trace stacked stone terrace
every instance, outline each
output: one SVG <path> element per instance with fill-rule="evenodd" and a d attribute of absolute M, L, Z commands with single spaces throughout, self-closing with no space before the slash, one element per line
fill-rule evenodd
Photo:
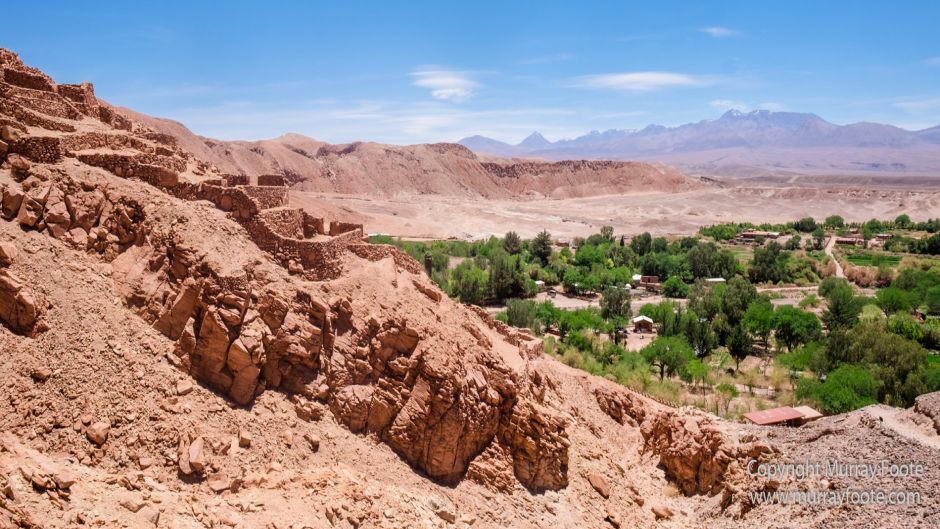
<path fill-rule="evenodd" d="M 288 188 L 282 175 L 259 175 L 254 186 L 246 175 L 222 175 L 211 165 L 198 160 L 177 145 L 175 139 L 129 120 L 95 97 L 93 84 L 58 84 L 41 72 L 24 65 L 13 52 L 0 49 L 0 128 L 0 163 L 8 158 L 20 180 L 28 178 L 30 164 L 57 164 L 69 159 L 103 169 L 119 177 L 144 181 L 182 199 L 208 201 L 229 214 L 244 226 L 256 244 L 292 273 L 314 280 L 335 279 L 341 272 L 340 258 L 345 249 L 362 243 L 362 225 L 336 221 L 330 222 L 288 205 Z M 352 251 L 370 258 L 375 251 L 359 248 Z M 75 244 L 80 244 L 84 237 L 73 237 Z"/>
<path fill-rule="evenodd" d="M 313 216 L 302 209 L 288 207 L 288 188 L 284 185 L 252 185 L 240 184 L 246 179 L 238 176 L 226 177 L 193 184 L 181 183 L 174 187 L 173 194 L 191 200 L 208 200 L 222 210 L 230 213 L 238 222 L 244 226 L 255 244 L 270 254 L 293 274 L 300 274 L 311 280 L 320 280 L 336 278 L 341 274 L 340 257 L 349 247 L 363 243 L 363 225 L 337 221 L 329 222 L 322 218 Z M 260 182 L 271 182 L 268 178 L 258 177 Z"/>

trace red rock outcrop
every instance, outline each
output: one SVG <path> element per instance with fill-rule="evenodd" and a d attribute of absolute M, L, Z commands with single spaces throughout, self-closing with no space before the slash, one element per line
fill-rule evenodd
<path fill-rule="evenodd" d="M 701 413 L 690 410 L 685 414 L 674 410 L 663 410 L 651 415 L 641 423 L 641 430 L 645 443 L 645 449 L 659 456 L 660 464 L 682 492 L 688 495 L 728 493 L 733 487 L 734 478 L 742 478 L 748 461 L 773 453 L 773 449 L 768 445 L 756 441 L 740 442 L 723 433 L 713 420 Z"/>
<path fill-rule="evenodd" d="M 11 110 L 0 109 L 10 139 L 10 178 L 1 176 L 3 218 L 56 239 L 109 263 L 114 287 L 122 302 L 173 343 L 171 364 L 237 403 L 250 406 L 265 389 L 288 393 L 300 418 L 315 421 L 323 404 L 352 432 L 373 434 L 413 466 L 435 480 L 454 484 L 464 477 L 471 462 L 490 448 L 509 457 L 516 480 L 533 490 L 558 489 L 567 485 L 568 444 L 565 420 L 548 405 L 534 398 L 523 363 L 539 345 L 528 336 L 496 324 L 490 317 L 465 310 L 443 295 L 423 274 L 421 265 L 397 249 L 363 244 L 361 225 L 312 217 L 305 212 L 286 208 L 287 192 L 281 176 L 264 176 L 254 186 L 238 176 L 222 175 L 157 132 L 125 119 L 94 97 L 92 85 L 60 85 L 24 67 L 15 56 L 4 53 L 0 62 L 9 74 L 0 87 Z M 13 328 L 28 327 L 38 318 L 38 310 L 20 285 L 0 274 L 0 314 Z M 178 465 L 182 473 L 206 471 L 204 440 L 189 434 L 179 441 Z M 106 446 L 111 423 L 86 423 L 82 430 L 95 445 Z M 226 239 L 206 238 L 204 223 L 217 221 L 228 216 Z M 348 278 L 349 272 L 375 262 L 381 277 Z M 364 301 L 363 286 L 385 290 L 383 298 Z M 203 213 L 207 203 L 226 213 Z M 177 384 L 176 393 L 184 396 L 193 390 Z M 181 201 L 203 203 L 198 207 L 180 207 Z M 441 312 L 449 314 L 450 323 L 441 323 Z"/>

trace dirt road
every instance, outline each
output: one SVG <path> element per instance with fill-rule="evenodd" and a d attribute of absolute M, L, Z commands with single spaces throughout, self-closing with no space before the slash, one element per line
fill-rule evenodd
<path fill-rule="evenodd" d="M 837 259 L 833 255 L 833 249 L 835 245 L 836 238 L 835 234 L 829 238 L 825 248 L 825 252 L 833 261 L 835 265 L 836 273 L 836 277 L 843 278 L 845 277 L 843 269 L 841 265 Z"/>

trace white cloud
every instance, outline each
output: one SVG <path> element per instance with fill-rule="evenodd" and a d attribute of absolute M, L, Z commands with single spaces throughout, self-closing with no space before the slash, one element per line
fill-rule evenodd
<path fill-rule="evenodd" d="M 771 101 L 766 102 L 758 103 L 758 108 L 768 110 L 775 112 L 780 112 L 787 111 L 788 107 L 782 103 Z"/>
<path fill-rule="evenodd" d="M 714 108 L 721 110 L 729 110 L 733 109 L 741 111 L 748 111 L 750 108 L 748 104 L 743 102 L 726 99 L 718 99 L 710 101 L 709 105 Z"/>
<path fill-rule="evenodd" d="M 567 61 L 572 59 L 574 55 L 570 53 L 558 53 L 560 54 L 537 57 L 519 61 L 519 64 L 526 65 L 533 65 L 546 64 Z"/>
<path fill-rule="evenodd" d="M 913 114 L 940 110 L 940 98 L 927 98 L 923 99 L 908 99 L 894 103 L 894 106 L 902 110 Z"/>
<path fill-rule="evenodd" d="M 940 56 L 929 58 L 925 61 L 928 65 L 936 66 L 940 66 Z"/>
<path fill-rule="evenodd" d="M 755 105 L 742 101 L 727 99 L 717 99 L 709 102 L 709 106 L 721 110 L 729 110 L 733 109 L 745 112 L 749 111 L 753 109 L 758 110 L 768 110 L 774 112 L 786 111 L 787 107 L 780 103 L 772 101 L 761 102 Z"/>
<path fill-rule="evenodd" d="M 634 91 L 650 91 L 673 87 L 712 85 L 713 81 L 707 78 L 672 72 L 644 71 L 646 72 L 630 72 L 592 75 L 580 77 L 575 81 L 575 86 L 599 89 Z"/>
<path fill-rule="evenodd" d="M 413 78 L 412 85 L 430 89 L 432 97 L 439 100 L 459 102 L 466 100 L 474 95 L 474 89 L 479 85 L 470 77 L 468 72 L 431 68 L 413 71 L 409 74 Z"/>
<path fill-rule="evenodd" d="M 738 32 L 725 27 L 719 26 L 704 27 L 700 31 L 709 35 L 715 38 L 721 38 L 733 36 L 738 34 Z"/>
<path fill-rule="evenodd" d="M 517 141 L 535 129 L 552 138 L 573 137 L 583 133 L 583 125 L 578 120 L 585 112 L 551 107 L 519 107 L 476 110 L 432 100 L 415 103 L 396 101 L 286 100 L 271 103 L 231 102 L 187 108 L 170 113 L 169 117 L 183 122 L 198 134 L 225 140 L 273 138 L 291 131 L 334 143 L 366 141 L 400 144 L 455 141 L 463 137 L 478 134 L 509 141 Z"/>

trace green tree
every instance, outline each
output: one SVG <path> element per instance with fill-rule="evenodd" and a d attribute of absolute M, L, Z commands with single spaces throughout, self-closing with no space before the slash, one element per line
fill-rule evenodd
<path fill-rule="evenodd" d="M 862 303 L 854 294 L 851 288 L 836 288 L 828 292 L 827 299 L 827 307 L 822 316 L 822 321 L 826 328 L 830 333 L 834 330 L 839 329 L 847 329 L 852 327 L 858 322 L 858 318 L 862 308 Z"/>
<path fill-rule="evenodd" d="M 775 242 L 769 242 L 766 246 L 754 248 L 754 253 L 749 272 L 752 282 L 766 282 L 775 283 L 788 280 L 786 264 L 789 254 L 783 251 L 779 243 Z"/>
<path fill-rule="evenodd" d="M 717 399 L 716 400 L 716 414 L 722 406 L 724 410 L 726 414 L 731 401 L 732 400 L 737 397 L 738 393 L 737 389 L 733 384 L 723 383 L 715 387 Z"/>
<path fill-rule="evenodd" d="M 928 312 L 932 315 L 936 315 L 940 314 L 940 286 L 935 286 L 927 289 L 925 297 L 925 302 Z"/>
<path fill-rule="evenodd" d="M 810 342 L 819 336 L 821 329 L 819 321 L 815 315 L 789 305 L 783 305 L 776 309 L 773 316 L 773 322 L 777 341 L 785 346 L 789 352 L 796 346 Z"/>
<path fill-rule="evenodd" d="M 507 323 L 512 326 L 531 329 L 535 332 L 538 332 L 537 323 L 537 310 L 536 303 L 531 300 L 525 300 L 513 298 L 506 300 L 506 305 Z"/>
<path fill-rule="evenodd" d="M 659 377 L 661 382 L 667 374 L 671 376 L 680 372 L 688 362 L 695 358 L 690 346 L 683 337 L 675 336 L 659 336 L 640 351 L 645 360 L 659 371 Z"/>
<path fill-rule="evenodd" d="M 895 218 L 895 225 L 899 228 L 908 228 L 912 225 L 911 218 L 906 214 L 902 214 Z"/>
<path fill-rule="evenodd" d="M 758 295 L 756 287 L 752 284 L 742 277 L 736 276 L 729 281 L 723 291 L 721 301 L 721 310 L 726 316 L 728 321 L 732 326 L 736 326 L 741 320 L 750 304 L 756 300 Z"/>
<path fill-rule="evenodd" d="M 717 344 L 717 339 L 710 323 L 707 319 L 700 317 L 693 311 L 687 311 L 683 316 L 680 326 L 696 356 L 701 358 L 710 354 Z"/>
<path fill-rule="evenodd" d="M 614 230 L 612 226 L 606 225 L 601 228 L 600 233 L 602 238 L 608 241 L 613 242 L 613 234 Z"/>
<path fill-rule="evenodd" d="M 836 215 L 830 215 L 825 220 L 825 226 L 832 228 L 840 228 L 844 226 L 844 220 L 842 216 Z"/>
<path fill-rule="evenodd" d="M 703 244 L 698 244 L 691 248 L 686 255 L 686 260 L 694 278 L 703 278 L 722 277 L 727 279 L 733 276 L 738 263 L 731 252 L 720 250 L 716 244 L 712 243 L 705 243 Z"/>
<path fill-rule="evenodd" d="M 916 342 L 921 342 L 924 338 L 924 328 L 911 314 L 901 313 L 891 315 L 888 319 L 886 328 L 890 332 Z"/>
<path fill-rule="evenodd" d="M 927 364 L 927 351 L 915 342 L 893 333 L 885 332 L 885 325 L 880 322 L 863 323 L 850 330 L 839 330 L 831 333 L 827 341 L 824 360 L 813 367 L 822 371 L 833 370 L 843 363 L 853 363 L 865 366 L 880 383 L 877 401 L 899 406 L 910 406 L 917 395 L 927 391 L 923 382 L 923 378 Z"/>
<path fill-rule="evenodd" d="M 818 226 L 812 233 L 814 248 L 818 250 L 823 249 L 824 245 L 825 233 L 822 227 Z"/>
<path fill-rule="evenodd" d="M 636 255 L 643 256 L 650 252 L 652 245 L 652 237 L 649 232 L 645 232 L 636 236 L 631 239 L 630 246 Z"/>
<path fill-rule="evenodd" d="M 561 316 L 561 310 L 554 306 L 553 302 L 551 300 L 547 300 L 536 305 L 536 318 L 546 329 L 558 326 Z"/>
<path fill-rule="evenodd" d="M 711 284 L 700 279 L 695 282 L 690 289 L 688 297 L 688 306 L 692 311 L 708 320 L 711 320 L 722 311 L 722 302 L 723 294 L 726 288 L 726 284 Z"/>
<path fill-rule="evenodd" d="M 698 358 L 692 358 L 686 365 L 684 370 L 683 377 L 692 383 L 693 386 L 700 385 L 704 395 L 704 386 L 708 379 L 709 371 L 708 366 Z"/>
<path fill-rule="evenodd" d="M 809 233 L 815 230 L 817 226 L 816 221 L 811 217 L 806 217 L 796 221 L 793 225 L 794 229 L 805 233 Z"/>
<path fill-rule="evenodd" d="M 502 248 L 498 248 L 490 257 L 489 279 L 491 293 L 498 300 L 521 296 L 525 293 L 525 280 L 519 259 L 508 254 Z"/>
<path fill-rule="evenodd" d="M 885 316 L 889 316 L 897 312 L 907 312 L 911 310 L 912 306 L 910 297 L 908 293 L 896 287 L 888 287 L 877 291 L 876 298 L 878 307 L 884 312 Z"/>
<path fill-rule="evenodd" d="M 629 290 L 618 286 L 610 286 L 603 290 L 601 301 L 600 299 L 601 316 L 607 320 L 611 328 L 615 343 L 619 343 L 622 330 L 626 327 L 629 318 L 631 314 L 631 299 Z"/>
<path fill-rule="evenodd" d="M 729 353 L 735 361 L 735 371 L 738 370 L 740 361 L 747 357 L 752 351 L 753 344 L 750 335 L 740 326 L 734 326 L 731 330 L 727 338 L 726 343 Z"/>
<path fill-rule="evenodd" d="M 453 269 L 451 275 L 451 290 L 463 303 L 479 304 L 483 302 L 486 297 L 489 283 L 487 272 L 478 267 L 473 260 L 466 260 Z"/>
<path fill-rule="evenodd" d="M 550 233 L 546 230 L 544 230 L 537 234 L 535 238 L 531 241 L 530 250 L 533 256 L 539 259 L 539 260 L 543 266 L 547 264 L 552 254 L 552 241 Z"/>
<path fill-rule="evenodd" d="M 674 276 L 667 279 L 662 286 L 664 296 L 671 298 L 684 298 L 688 295 L 689 287 L 679 278 Z"/>
<path fill-rule="evenodd" d="M 514 231 L 510 231 L 503 237 L 503 247 L 506 252 L 511 255 L 515 255 L 521 252 L 522 248 L 522 240 L 518 234 Z"/>
<path fill-rule="evenodd" d="M 879 385 L 875 377 L 867 370 L 861 366 L 850 364 L 844 364 L 829 374 L 823 383 L 812 381 L 799 383 L 797 389 L 797 398 L 810 398 L 827 414 L 843 413 L 872 404 L 876 402 Z"/>
<path fill-rule="evenodd" d="M 562 282 L 566 292 L 577 294 L 585 287 L 583 285 L 584 281 L 584 276 L 580 268 L 576 267 L 570 267 L 565 270 Z"/>
<path fill-rule="evenodd" d="M 768 299 L 764 298 L 759 298 L 748 306 L 748 308 L 743 317 L 741 324 L 745 330 L 758 338 L 765 344 L 769 342 L 769 338 L 774 328 L 774 310 L 772 305 Z"/>
<path fill-rule="evenodd" d="M 852 294 L 852 287 L 845 279 L 832 276 L 823 279 L 818 288 L 818 294 L 824 298 L 828 298 L 832 292 L 838 289 L 848 290 Z"/>
<path fill-rule="evenodd" d="M 800 248 L 801 239 L 800 235 L 794 235 L 786 242 L 785 248 L 790 251 L 794 251 Z"/>

